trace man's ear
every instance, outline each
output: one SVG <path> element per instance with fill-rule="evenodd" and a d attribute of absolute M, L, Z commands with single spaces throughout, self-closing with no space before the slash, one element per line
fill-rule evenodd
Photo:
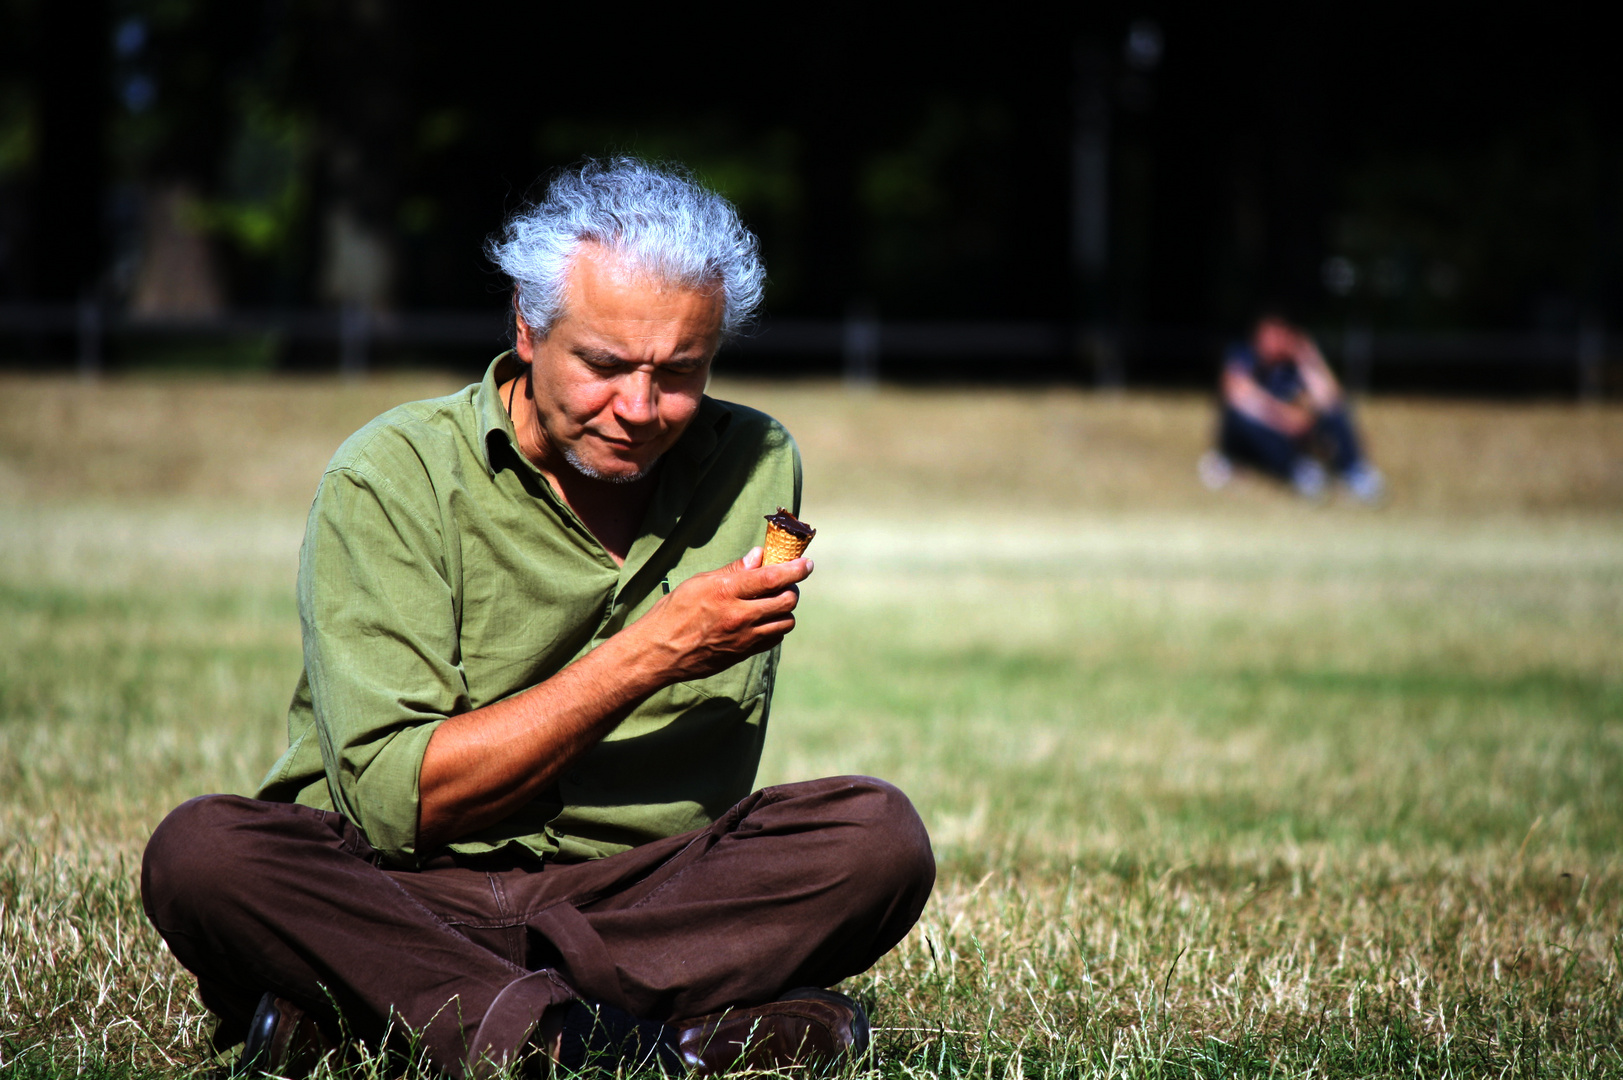
<path fill-rule="evenodd" d="M 533 364 L 535 343 L 532 331 L 519 314 L 515 311 L 515 350 L 518 356 L 525 364 Z"/>

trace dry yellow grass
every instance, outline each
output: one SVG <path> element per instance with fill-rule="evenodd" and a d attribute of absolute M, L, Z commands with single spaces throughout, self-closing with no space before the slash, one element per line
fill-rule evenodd
<path fill-rule="evenodd" d="M 1256 511 L 1280 503 L 1273 485 L 1244 483 L 1217 503 L 1197 483 L 1192 465 L 1212 435 L 1212 403 L 1202 395 L 1100 394 L 1075 390 L 959 389 L 848 391 L 835 382 L 777 383 L 722 378 L 711 388 L 715 395 L 760 407 L 780 418 L 794 432 L 808 462 L 807 502 L 855 510 L 965 506 L 974 510 L 1179 509 Z M 157 498 L 305 505 L 328 457 L 345 435 L 393 404 L 452 391 L 462 379 L 422 375 L 343 382 L 327 379 L 113 379 L 95 382 L 0 375 L 0 498 Z M 1391 510 L 1435 514 L 1623 511 L 1623 407 L 1373 399 L 1359 411 L 1374 457 L 1391 479 Z"/>

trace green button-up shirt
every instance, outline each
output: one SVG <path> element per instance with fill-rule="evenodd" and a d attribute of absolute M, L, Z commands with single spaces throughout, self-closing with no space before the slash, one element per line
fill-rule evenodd
<path fill-rule="evenodd" d="M 447 397 L 401 405 L 366 425 L 340 447 L 323 477 L 308 519 L 297 586 L 305 665 L 289 714 L 289 747 L 262 782 L 258 797 L 341 811 L 393 864 L 409 866 L 434 853 L 417 848 L 418 780 L 425 747 L 439 723 L 541 683 L 645 613 L 663 594 L 691 576 L 725 565 L 762 541 L 764 514 L 800 503 L 800 462 L 793 440 L 778 423 L 760 412 L 706 397 L 687 431 L 662 460 L 655 493 L 623 567 L 615 561 L 521 452 L 496 387 L 518 371 L 518 360 L 505 353 L 492 363 L 483 381 Z M 501 822 L 450 845 L 472 854 L 518 845 L 541 857 L 572 861 L 598 857 L 707 824 L 751 791 L 765 734 L 778 649 L 705 679 L 676 684 L 651 696 L 539 798 Z"/>

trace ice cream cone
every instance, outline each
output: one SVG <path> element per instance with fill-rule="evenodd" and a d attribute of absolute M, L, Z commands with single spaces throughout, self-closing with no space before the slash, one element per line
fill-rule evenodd
<path fill-rule="evenodd" d="M 768 566 L 789 561 L 802 556 L 817 531 L 796 518 L 781 506 L 776 514 L 767 516 L 768 523 L 763 548 L 762 566 Z"/>

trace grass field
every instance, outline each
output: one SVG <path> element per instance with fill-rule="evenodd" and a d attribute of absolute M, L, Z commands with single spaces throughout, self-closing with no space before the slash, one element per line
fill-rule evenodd
<path fill-rule="evenodd" d="M 1210 427 L 1204 399 L 985 390 L 847 393 L 833 385 L 729 384 L 716 392 L 768 408 L 797 432 L 808 464 L 805 513 L 820 529 L 800 627 L 787 645 L 762 782 L 857 771 L 893 779 L 914 797 L 934 837 L 943 874 L 919 929 L 853 989 L 873 1004 L 883 1074 L 976 1077 L 1580 1077 L 1623 1074 L 1623 409 L 1373 401 L 1363 419 L 1394 490 L 1388 507 L 1307 506 L 1258 481 L 1212 496 L 1197 485 L 1192 466 Z M 323 462 L 346 433 L 388 404 L 449 389 L 448 382 L 79 382 L 0 379 L 0 1077 L 182 1076 L 206 1064 L 207 1017 L 140 910 L 135 877 L 143 841 L 167 808 L 200 791 L 250 789 L 278 751 L 300 654 L 291 585 L 304 509 Z"/>

